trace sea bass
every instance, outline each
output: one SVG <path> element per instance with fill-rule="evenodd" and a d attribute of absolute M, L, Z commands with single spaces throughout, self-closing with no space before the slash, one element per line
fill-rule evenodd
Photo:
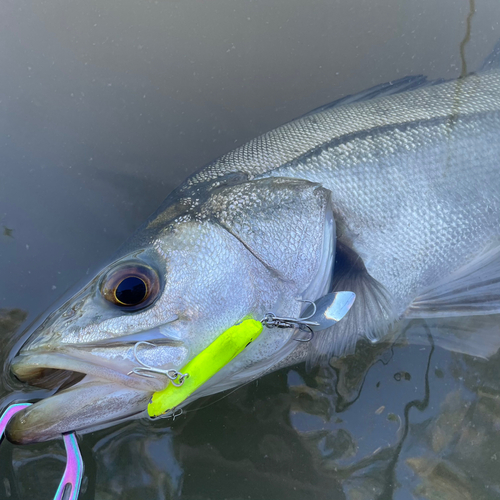
<path fill-rule="evenodd" d="M 309 304 L 333 290 L 355 291 L 357 301 L 344 319 L 330 329 L 316 333 L 310 342 L 296 342 L 297 330 L 269 329 L 184 402 L 242 384 L 281 366 L 306 360 L 310 365 L 353 352 L 360 338 L 376 343 L 400 322 L 413 318 L 448 318 L 500 314 L 500 71 L 493 68 L 455 81 L 430 84 L 418 76 L 384 85 L 317 110 L 261 136 L 213 162 L 182 184 L 100 273 L 40 325 L 12 363 L 12 370 L 19 379 L 46 388 L 67 377 L 64 389 L 18 413 L 6 430 L 10 441 L 24 443 L 51 439 L 69 431 L 87 431 L 144 415 L 151 396 L 169 383 L 168 370 L 178 371 L 232 325 L 248 317 L 259 319 L 270 313 L 298 319 Z"/>

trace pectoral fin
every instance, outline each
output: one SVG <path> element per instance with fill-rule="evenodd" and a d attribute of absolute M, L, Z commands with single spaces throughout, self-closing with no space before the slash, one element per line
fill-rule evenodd
<path fill-rule="evenodd" d="M 344 318 L 332 327 L 317 333 L 312 340 L 309 351 L 308 366 L 312 366 L 319 361 L 329 360 L 333 356 L 343 356 L 352 353 L 357 342 L 362 339 L 366 339 L 373 343 L 378 341 L 386 335 L 395 319 L 390 295 L 380 283 L 369 275 L 361 258 L 351 249 L 341 244 L 337 243 L 335 269 L 332 287 L 333 291 L 349 291 L 354 292 L 356 298 L 351 308 Z"/>

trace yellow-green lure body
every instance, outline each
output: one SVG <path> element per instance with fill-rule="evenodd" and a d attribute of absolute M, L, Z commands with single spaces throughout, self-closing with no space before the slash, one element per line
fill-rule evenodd
<path fill-rule="evenodd" d="M 165 389 L 154 393 L 151 401 L 148 406 L 148 414 L 152 417 L 157 417 L 176 407 L 185 400 L 195 391 L 239 354 L 253 341 L 260 335 L 263 329 L 263 323 L 252 319 L 246 319 L 222 333 L 215 341 L 182 368 L 181 372 L 188 375 L 180 386 L 169 383 Z"/>

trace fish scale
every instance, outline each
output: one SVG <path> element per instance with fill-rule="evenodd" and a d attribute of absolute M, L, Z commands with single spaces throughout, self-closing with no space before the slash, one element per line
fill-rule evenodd
<path fill-rule="evenodd" d="M 449 131 L 453 128 L 453 119 L 458 113 L 462 116 L 488 113 L 499 109 L 500 93 L 500 80 L 497 69 L 480 75 L 472 75 L 465 79 L 426 87 L 408 92 L 334 108 L 296 120 L 263 135 L 230 152 L 206 167 L 189 179 L 185 184 L 184 190 L 198 183 L 209 181 L 233 172 L 244 172 L 251 176 L 261 175 L 296 160 L 318 148 L 331 145 L 333 141 L 346 142 L 349 135 L 362 133 L 384 127 L 422 121 L 430 121 L 442 118 L 450 122 Z"/>
<path fill-rule="evenodd" d="M 456 81 L 427 86 L 412 91 L 324 110 L 294 121 L 253 140 L 209 165 L 190 178 L 177 192 L 183 196 L 199 186 L 232 173 L 244 174 L 249 180 L 269 177 L 305 179 L 319 184 L 331 191 L 340 240 L 362 257 L 369 274 L 380 283 L 391 297 L 392 308 L 383 318 L 400 317 L 411 305 L 413 299 L 438 279 L 449 275 L 478 256 L 486 245 L 498 237 L 500 223 L 499 210 L 500 176 L 497 171 L 500 151 L 500 78 L 498 69 Z M 338 326 L 326 352 L 338 355 L 351 351 L 359 337 L 378 338 L 377 327 L 361 320 L 355 330 L 345 322 Z M 359 299 L 353 308 L 361 307 Z"/>
<path fill-rule="evenodd" d="M 166 387 L 165 369 L 179 372 L 231 327 L 248 317 L 258 320 L 272 313 L 280 317 L 299 318 L 305 308 L 303 300 L 318 301 L 332 291 L 353 291 L 357 297 L 347 315 L 335 325 L 316 333 L 309 343 L 295 342 L 292 329 L 267 330 L 180 404 L 242 384 L 280 367 L 306 360 L 309 365 L 353 352 L 359 339 L 375 342 L 387 336 L 396 322 L 411 318 L 433 319 L 471 314 L 493 315 L 500 312 L 500 72 L 496 69 L 451 82 L 427 83 L 420 76 L 384 85 L 322 108 L 259 137 L 211 163 L 176 189 L 107 267 L 103 268 L 81 291 L 48 317 L 34 334 L 35 339 L 14 359 L 12 369 L 20 379 L 34 382 L 45 368 L 80 371 L 88 375 L 72 387 L 17 414 L 9 424 L 6 435 L 16 443 L 50 439 L 61 432 L 83 431 L 139 415 L 151 394 Z M 100 289 L 116 269 L 132 261 L 137 268 L 147 266 L 159 279 L 158 296 L 143 309 L 122 310 L 103 296 Z M 486 342 L 468 340 L 463 322 L 459 339 L 448 343 L 449 348 L 486 356 L 499 344 L 497 324 L 469 334 L 485 336 Z M 435 341 L 445 338 L 433 330 Z M 458 323 L 444 331 L 453 334 Z"/>
<path fill-rule="evenodd" d="M 398 312 L 402 314 L 418 290 L 428 285 L 429 281 L 450 272 L 468 256 L 473 257 L 489 239 L 498 235 L 499 215 L 500 175 L 491 175 L 498 170 L 498 160 L 500 153 L 500 97 L 488 122 L 479 127 L 471 122 L 458 120 L 454 125 L 453 138 L 448 135 L 447 123 L 439 123 L 428 129 L 419 125 L 405 131 L 389 129 L 379 140 L 352 139 L 348 157 L 334 147 L 326 148 L 304 160 L 294 161 L 271 172 L 271 176 L 301 178 L 320 183 L 331 191 L 335 210 L 341 220 L 345 221 L 353 247 L 364 257 L 369 273 L 384 285 L 399 302 Z M 418 276 L 411 269 L 412 258 L 421 263 L 423 255 L 430 256 L 425 269 L 420 266 Z M 452 183 L 447 177 L 452 175 L 446 171 L 448 161 L 454 164 Z M 385 146 L 386 141 L 392 144 L 393 152 L 389 155 Z M 478 149 L 482 154 L 467 155 L 471 149 Z M 457 249 L 454 245 L 457 241 L 468 242 Z M 464 208 L 463 202 L 464 196 L 470 200 Z M 405 176 L 407 183 L 400 181 Z"/>

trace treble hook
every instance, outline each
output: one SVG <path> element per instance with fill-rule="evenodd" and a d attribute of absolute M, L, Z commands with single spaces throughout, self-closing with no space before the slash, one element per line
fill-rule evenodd
<path fill-rule="evenodd" d="M 261 321 L 263 325 L 269 328 L 297 328 L 302 331 L 308 331 L 310 337 L 306 338 L 295 338 L 293 339 L 299 342 L 310 342 L 314 336 L 312 326 L 319 326 L 319 322 L 307 321 L 316 314 L 317 306 L 313 301 L 307 300 L 295 299 L 300 302 L 309 303 L 313 309 L 312 313 L 306 317 L 296 318 L 280 317 L 271 312 L 267 313 Z"/>
<path fill-rule="evenodd" d="M 306 338 L 294 338 L 293 340 L 297 341 L 298 342 L 309 342 L 313 340 L 314 336 L 314 332 L 310 327 L 306 325 L 303 325 L 299 327 L 300 332 L 301 331 L 307 331 L 309 334 L 310 335 Z"/>
<path fill-rule="evenodd" d="M 304 299 L 296 299 L 297 301 L 305 303 L 309 303 L 313 307 L 313 311 L 309 316 L 305 317 L 301 317 L 300 320 L 308 320 L 313 317 L 316 313 L 317 309 L 316 303 L 310 300 Z"/>
<path fill-rule="evenodd" d="M 310 337 L 303 339 L 298 338 L 294 340 L 304 342 L 308 342 L 312 340 L 315 332 L 325 330 L 333 326 L 343 318 L 351 308 L 355 300 L 356 296 L 354 292 L 346 291 L 340 291 L 336 292 L 331 292 L 321 297 L 315 301 L 296 299 L 299 301 L 311 304 L 304 312 L 307 313 L 312 310 L 308 316 L 297 318 L 289 318 L 279 317 L 271 313 L 267 313 L 261 321 L 263 325 L 269 328 L 297 328 L 303 331 L 307 330 Z"/>
<path fill-rule="evenodd" d="M 152 367 L 146 364 L 139 359 L 137 351 L 138 346 L 142 344 L 151 345 L 149 346 L 157 347 L 156 345 L 146 341 L 138 341 L 134 346 L 133 352 L 135 360 L 142 366 L 133 368 L 127 375 L 135 374 L 149 378 L 155 378 L 147 372 L 160 374 L 166 376 L 171 382 L 174 386 L 179 387 L 183 385 L 184 381 L 189 375 L 188 373 L 183 374 L 174 369 L 170 369 L 166 370 Z"/>
<path fill-rule="evenodd" d="M 300 318 L 301 323 L 298 329 L 302 331 L 306 331 L 310 334 L 308 338 L 294 338 L 295 341 L 300 342 L 304 342 L 306 343 L 311 341 L 314 337 L 314 332 L 311 327 L 307 324 L 303 323 L 303 322 L 308 320 L 313 317 L 316 313 L 317 309 L 315 302 L 306 299 L 302 300 L 301 299 L 295 299 L 299 301 L 299 302 L 308 303 L 313 307 L 313 311 L 309 316 Z"/>
<path fill-rule="evenodd" d="M 175 407 L 176 408 L 173 408 L 171 413 L 167 412 L 161 415 L 157 416 L 149 416 L 150 421 L 151 420 L 156 420 L 162 418 L 172 418 L 172 421 L 175 421 L 175 419 L 181 416 L 184 412 L 183 408 L 179 408 Z"/>

